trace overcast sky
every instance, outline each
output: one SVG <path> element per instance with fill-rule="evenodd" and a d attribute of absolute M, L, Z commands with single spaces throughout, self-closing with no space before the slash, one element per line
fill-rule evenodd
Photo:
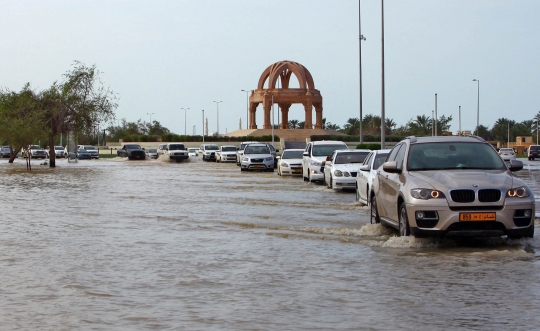
<path fill-rule="evenodd" d="M 34 89 L 43 90 L 61 78 L 75 60 L 97 67 L 105 84 L 121 96 L 116 114 L 118 119 L 150 121 L 150 115 L 175 133 L 201 133 L 203 108 L 209 120 L 210 131 L 217 131 L 216 101 L 223 101 L 219 106 L 219 133 L 237 131 L 240 117 L 244 128 L 246 120 L 246 93 L 240 91 L 254 89 L 263 70 L 277 61 L 290 60 L 304 65 L 311 73 L 323 97 L 323 115 L 328 121 L 342 126 L 351 117 L 359 118 L 359 61 L 358 0 L 273 0 L 265 1 L 243 0 L 155 0 L 151 1 L 111 0 L 0 0 L 0 87 L 18 91 L 28 81 Z M 497 118 L 505 117 L 520 122 L 534 117 L 540 110 L 540 0 L 385 0 L 385 27 L 386 117 L 394 120 L 400 126 L 419 115 L 431 116 L 436 104 L 434 94 L 438 93 L 438 115 L 453 116 L 451 131 L 458 130 L 458 106 L 462 111 L 462 130 L 474 130 L 476 123 L 478 79 L 480 90 L 480 124 L 491 127 Z M 381 115 L 381 0 L 361 0 L 362 33 L 367 39 L 362 45 L 364 114 Z M 300 105 L 291 107 L 289 119 L 304 120 L 303 109 Z M 257 123 L 262 126 L 262 105 L 257 111 Z M 185 122 L 182 108 L 189 108 Z"/>

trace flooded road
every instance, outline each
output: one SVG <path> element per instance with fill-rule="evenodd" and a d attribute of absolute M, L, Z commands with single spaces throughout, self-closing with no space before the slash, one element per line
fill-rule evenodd
<path fill-rule="evenodd" d="M 323 186 L 306 183 L 300 178 L 282 178 L 273 173 L 244 173 L 234 164 L 209 163 L 198 160 L 179 164 L 156 161 L 128 161 L 124 159 L 102 159 L 73 163 L 59 159 L 56 170 L 34 163 L 32 172 L 27 172 L 23 161 L 17 160 L 15 164 L 0 163 L 1 220 L 0 225 L 0 330 L 468 330 L 535 330 L 540 323 L 540 232 L 538 220 L 535 238 L 518 240 L 489 239 L 461 242 L 450 240 L 399 238 L 394 231 L 369 223 L 369 209 L 354 203 L 355 193 L 332 192 Z M 539 192 L 537 171 L 523 170 L 517 174 Z"/>

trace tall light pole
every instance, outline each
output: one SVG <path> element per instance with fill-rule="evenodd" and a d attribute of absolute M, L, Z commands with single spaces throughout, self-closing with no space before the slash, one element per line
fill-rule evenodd
<path fill-rule="evenodd" d="M 146 114 L 150 116 L 150 124 L 152 124 L 151 117 L 154 113 L 148 113 Z"/>
<path fill-rule="evenodd" d="M 219 103 L 224 102 L 222 101 L 212 101 L 216 103 L 217 107 L 217 135 L 219 138 Z"/>
<path fill-rule="evenodd" d="M 362 97 L 362 46 L 362 41 L 365 41 L 366 39 L 361 33 L 361 1 L 359 0 L 359 100 L 360 104 L 359 109 L 360 116 L 359 131 L 359 143 L 362 144 L 363 142 L 363 130 L 362 125 L 363 113 L 362 104 L 363 106 Z"/>
<path fill-rule="evenodd" d="M 186 111 L 190 109 L 191 108 L 182 108 L 180 109 L 184 110 L 185 116 L 184 123 L 185 121 L 185 131 L 184 135 L 186 136 L 187 135 L 186 126 L 187 128 L 186 119 Z"/>
<path fill-rule="evenodd" d="M 204 114 L 204 110 L 202 110 L 202 141 L 204 144 L 204 121 L 205 119 Z"/>
<path fill-rule="evenodd" d="M 477 82 L 477 120 L 476 131 L 476 135 L 479 136 L 479 81 L 478 79 L 474 79 L 472 80 Z"/>
<path fill-rule="evenodd" d="M 272 93 L 272 146 L 274 146 L 274 96 Z"/>
<path fill-rule="evenodd" d="M 432 136 L 434 136 L 434 112 L 436 111 L 432 110 Z"/>
<path fill-rule="evenodd" d="M 193 125 L 193 133 L 192 134 L 193 136 L 196 135 L 196 125 Z"/>
<path fill-rule="evenodd" d="M 435 126 L 434 128 L 435 136 L 439 135 L 438 134 L 437 129 L 438 125 L 437 114 L 437 93 L 435 93 Z"/>
<path fill-rule="evenodd" d="M 382 69 L 381 92 L 382 90 L 381 99 L 381 149 L 385 149 L 385 87 L 384 56 L 384 0 L 381 0 L 381 14 L 382 18 L 381 22 L 382 38 L 382 44 L 381 42 L 382 52 L 381 54 L 382 58 Z"/>
<path fill-rule="evenodd" d="M 240 91 L 246 92 L 247 107 L 246 110 L 246 129 L 249 129 L 249 92 L 251 91 L 247 90 L 243 90 L 243 89 Z"/>
<path fill-rule="evenodd" d="M 459 124 L 459 134 L 457 135 L 462 136 L 461 129 L 461 106 L 459 106 L 458 114 Z"/>

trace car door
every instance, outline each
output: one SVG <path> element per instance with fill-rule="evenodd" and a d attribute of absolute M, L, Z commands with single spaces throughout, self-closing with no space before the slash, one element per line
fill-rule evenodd
<path fill-rule="evenodd" d="M 366 189 L 369 177 L 372 167 L 372 161 L 374 158 L 374 153 L 376 152 L 371 152 L 366 158 L 360 168 L 357 175 L 357 179 L 358 195 L 362 201 L 367 201 L 367 189 Z M 367 166 L 369 169 L 365 170 Z"/>
<path fill-rule="evenodd" d="M 395 194 L 393 185 L 389 184 L 393 177 L 391 173 L 387 173 L 381 166 L 377 171 L 377 176 L 378 186 L 376 190 L 376 194 L 378 210 L 381 217 L 388 217 L 389 213 L 391 213 L 390 209 L 394 207 L 391 205 L 392 195 Z M 404 143 L 400 143 L 395 146 L 391 151 L 386 161 L 395 161 L 398 153 L 402 147 Z"/>
<path fill-rule="evenodd" d="M 397 203 L 401 187 L 403 183 L 403 176 L 401 172 L 395 173 L 384 172 L 381 166 L 381 171 L 385 174 L 382 179 L 382 183 L 384 183 L 384 192 L 382 200 L 385 212 L 385 217 L 397 223 L 398 221 L 398 207 Z M 389 157 L 387 161 L 395 161 L 399 169 L 403 169 L 403 163 L 407 148 L 407 144 L 402 143 L 396 153 L 391 152 L 392 159 Z"/>

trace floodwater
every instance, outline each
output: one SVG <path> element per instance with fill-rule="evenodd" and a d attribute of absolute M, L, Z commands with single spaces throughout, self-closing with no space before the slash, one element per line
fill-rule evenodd
<path fill-rule="evenodd" d="M 35 162 L 31 172 L 27 172 L 22 159 L 13 164 L 0 163 L 0 330 L 535 330 L 540 323 L 540 234 L 538 221 L 535 238 L 512 241 L 505 238 L 463 241 L 405 238 L 399 238 L 394 231 L 369 223 L 369 209 L 354 203 L 354 193 L 333 192 L 323 186 L 303 182 L 301 178 L 283 178 L 271 173 L 244 173 L 234 164 L 209 163 L 198 160 L 182 163 L 101 159 L 71 163 L 59 159 L 54 170 Z M 540 192 L 536 171 L 524 170 L 517 174 L 526 180 L 536 192 Z"/>

